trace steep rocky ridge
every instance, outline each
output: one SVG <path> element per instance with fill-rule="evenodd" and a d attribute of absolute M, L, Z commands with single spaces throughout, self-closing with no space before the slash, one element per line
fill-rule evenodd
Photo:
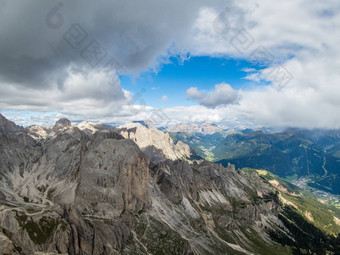
<path fill-rule="evenodd" d="M 27 133 L 37 141 L 42 141 L 57 135 L 62 132 L 72 128 L 76 127 L 91 137 L 98 131 L 113 132 L 121 134 L 124 138 L 133 140 L 140 148 L 153 162 L 159 162 L 164 161 L 167 159 L 174 160 L 178 159 L 189 158 L 194 154 L 188 145 L 180 141 L 175 144 L 169 134 L 159 130 L 150 122 L 139 121 L 131 123 L 127 123 L 117 128 L 112 126 L 84 121 L 76 124 L 72 124 L 67 119 L 60 119 L 54 126 L 50 127 L 31 126 L 27 128 Z"/>

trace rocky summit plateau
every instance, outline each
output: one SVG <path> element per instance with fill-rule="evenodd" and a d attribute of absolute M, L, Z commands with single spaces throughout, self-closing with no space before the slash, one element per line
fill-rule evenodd
<path fill-rule="evenodd" d="M 188 145 L 182 142 L 174 143 L 169 134 L 159 130 L 150 123 L 129 123 L 116 127 L 86 122 L 75 124 L 66 119 L 61 119 L 52 127 L 31 126 L 26 128 L 20 127 L 0 114 L 0 254 L 168 254 L 339 254 L 339 238 L 325 233 L 301 215 L 296 205 L 282 197 L 281 191 L 288 191 L 276 182 L 270 182 L 256 172 L 235 170 L 233 165 L 224 166 L 201 160 L 193 160 L 194 153 Z"/>

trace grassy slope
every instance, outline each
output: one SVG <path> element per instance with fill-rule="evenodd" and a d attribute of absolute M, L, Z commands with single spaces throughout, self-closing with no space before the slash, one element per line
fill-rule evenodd
<path fill-rule="evenodd" d="M 335 222 L 335 217 L 340 219 L 340 210 L 330 205 L 319 202 L 320 197 L 316 195 L 302 189 L 283 180 L 277 176 L 265 170 L 258 170 L 249 168 L 245 168 L 241 171 L 247 172 L 251 172 L 255 171 L 264 179 L 269 182 L 273 180 L 277 181 L 280 186 L 278 187 L 284 187 L 280 189 L 276 187 L 280 193 L 282 199 L 285 203 L 289 202 L 296 206 L 299 213 L 306 219 L 318 228 L 328 234 L 333 235 L 337 235 L 340 231 L 340 225 Z M 313 220 L 308 219 L 306 215 L 310 215 Z M 285 188 L 286 192 L 281 190 L 284 190 Z"/>

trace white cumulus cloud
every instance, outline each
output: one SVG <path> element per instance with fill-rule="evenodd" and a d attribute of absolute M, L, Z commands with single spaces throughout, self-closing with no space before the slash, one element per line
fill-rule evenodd
<path fill-rule="evenodd" d="M 217 106 L 233 104 L 237 103 L 239 99 L 239 95 L 237 91 L 233 89 L 230 85 L 225 83 L 215 85 L 214 90 L 210 91 L 202 91 L 197 89 L 199 88 L 195 87 L 192 87 L 187 90 L 187 98 L 190 99 L 196 100 L 202 105 L 208 107 L 217 107 Z"/>

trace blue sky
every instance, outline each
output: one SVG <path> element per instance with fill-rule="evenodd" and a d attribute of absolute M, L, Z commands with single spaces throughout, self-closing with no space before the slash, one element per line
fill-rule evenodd
<path fill-rule="evenodd" d="M 186 91 L 191 87 L 197 87 L 198 89 L 208 91 L 213 90 L 216 84 L 225 83 L 229 84 L 236 90 L 240 89 L 245 90 L 250 89 L 255 86 L 260 86 L 264 84 L 244 79 L 248 73 L 243 70 L 258 67 L 247 61 L 242 59 L 236 59 L 220 57 L 199 56 L 201 57 L 192 57 L 183 61 L 178 57 L 172 57 L 169 59 L 170 63 L 163 64 L 158 72 L 152 70 L 142 73 L 139 77 L 127 76 L 121 77 L 121 86 L 137 95 L 135 102 L 137 105 L 139 100 L 143 99 L 147 104 L 157 108 L 162 107 L 170 107 L 180 105 L 187 106 L 196 104 L 196 102 L 186 99 Z M 164 95 L 168 96 L 168 102 L 161 101 Z"/>

